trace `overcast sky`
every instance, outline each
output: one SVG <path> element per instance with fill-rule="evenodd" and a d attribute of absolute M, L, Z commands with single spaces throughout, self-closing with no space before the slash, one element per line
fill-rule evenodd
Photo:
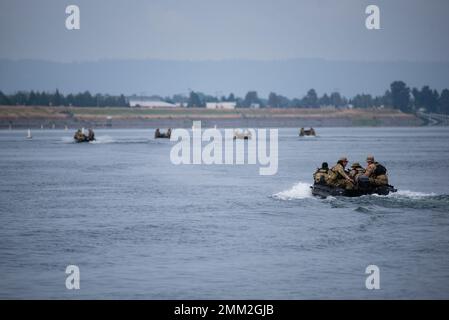
<path fill-rule="evenodd" d="M 149 58 L 187 60 L 256 59 L 322 58 L 334 60 L 374 60 L 449 61 L 449 0 L 337 0 L 147 0 L 74 0 L 70 1 L 58 0 L 0 0 L 0 58 L 22 59 L 27 58 L 57 61 L 77 61 L 107 59 L 142 59 Z M 68 31 L 65 27 L 65 7 L 71 4 L 79 5 L 81 13 L 81 30 Z M 365 9 L 368 4 L 377 4 L 381 11 L 381 30 L 366 30 L 365 25 Z"/>

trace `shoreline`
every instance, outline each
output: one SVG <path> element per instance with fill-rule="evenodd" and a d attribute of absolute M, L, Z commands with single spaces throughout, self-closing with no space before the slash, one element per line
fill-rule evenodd
<path fill-rule="evenodd" d="M 194 108 L 158 108 L 152 109 L 108 107 L 104 108 L 96 107 L 56 107 L 34 106 L 0 106 L 0 129 L 9 128 L 48 128 L 81 127 L 104 128 L 146 128 L 169 127 L 190 128 L 194 120 L 202 120 L 202 127 L 211 127 L 218 126 L 223 128 L 230 127 L 344 127 L 380 127 L 419 126 L 423 124 L 423 120 L 412 114 L 407 114 L 391 109 L 313 109 L 305 108 L 273 109 L 269 108 L 259 109 L 235 109 L 231 110 Z"/>

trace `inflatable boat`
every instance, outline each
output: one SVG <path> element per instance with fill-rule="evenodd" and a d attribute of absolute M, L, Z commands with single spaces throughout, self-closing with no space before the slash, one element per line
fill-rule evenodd
<path fill-rule="evenodd" d="M 314 128 L 307 129 L 301 128 L 299 134 L 300 137 L 307 136 L 316 136 L 316 132 L 315 132 Z"/>
<path fill-rule="evenodd" d="M 83 142 L 87 142 L 94 141 L 95 139 L 95 135 L 92 129 L 90 129 L 89 128 L 87 136 L 84 132 L 84 129 L 80 129 L 75 133 L 74 138 L 75 142 L 79 143 Z"/>
<path fill-rule="evenodd" d="M 357 197 L 365 195 L 377 194 L 378 195 L 387 195 L 390 193 L 397 192 L 397 189 L 390 185 L 386 185 L 378 186 L 371 184 L 367 176 L 358 178 L 354 188 L 349 190 L 347 189 L 331 186 L 323 182 L 315 182 L 313 186 L 311 186 L 313 196 L 319 196 L 317 197 L 325 198 L 329 196 L 336 196 Z"/>
<path fill-rule="evenodd" d="M 157 128 L 155 132 L 154 138 L 157 139 L 162 138 L 166 138 L 170 139 L 171 135 L 171 128 L 170 128 L 165 132 L 161 132 L 159 128 Z"/>

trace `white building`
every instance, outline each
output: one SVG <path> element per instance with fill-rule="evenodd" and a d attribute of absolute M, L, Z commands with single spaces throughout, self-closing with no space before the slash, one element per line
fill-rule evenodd
<path fill-rule="evenodd" d="M 209 109 L 235 109 L 236 107 L 236 102 L 209 102 L 207 103 L 206 104 L 206 108 Z"/>
<path fill-rule="evenodd" d="M 177 107 L 175 104 L 169 103 L 162 101 L 156 101 L 138 100 L 129 100 L 129 103 L 130 107 L 150 108 L 170 108 Z"/>
<path fill-rule="evenodd" d="M 251 103 L 250 108 L 257 109 L 261 108 L 260 107 L 260 104 L 258 103 Z"/>

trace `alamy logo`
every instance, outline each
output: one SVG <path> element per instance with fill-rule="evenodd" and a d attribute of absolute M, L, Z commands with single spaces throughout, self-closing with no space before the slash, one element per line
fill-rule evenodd
<path fill-rule="evenodd" d="M 370 265 L 366 268 L 365 273 L 369 275 L 365 281 L 365 285 L 368 290 L 371 290 L 376 289 L 376 290 L 380 289 L 380 271 L 378 266 L 374 265 Z"/>
<path fill-rule="evenodd" d="M 65 12 L 70 15 L 66 18 L 65 25 L 68 30 L 79 30 L 80 28 L 80 10 L 78 6 L 76 5 L 69 5 L 68 7 L 67 5 Z"/>
<path fill-rule="evenodd" d="M 365 13 L 369 15 L 366 19 L 365 22 L 366 28 L 369 30 L 379 30 L 380 28 L 380 10 L 378 6 L 376 5 L 370 5 L 366 7 Z"/>
<path fill-rule="evenodd" d="M 70 290 L 76 289 L 80 289 L 80 271 L 78 266 L 74 265 L 69 265 L 68 267 L 67 265 L 65 272 L 68 276 L 66 279 L 65 284 L 67 289 Z"/>
<path fill-rule="evenodd" d="M 237 132 L 233 129 L 225 129 L 223 136 L 220 130 L 213 128 L 201 130 L 201 121 L 195 121 L 192 132 L 192 138 L 189 131 L 185 129 L 176 129 L 172 131 L 170 140 L 179 142 L 171 148 L 170 159 L 172 163 L 176 165 L 185 164 L 192 164 L 241 165 L 246 163 L 255 165 L 258 162 L 260 166 L 259 171 L 259 175 L 273 175 L 277 173 L 278 167 L 278 129 L 269 129 L 269 138 L 267 135 L 267 129 L 248 129 L 245 133 Z M 209 142 L 203 148 L 202 142 Z M 247 156 L 245 161 L 245 149 L 247 150 Z M 247 149 L 245 146 L 245 141 L 247 141 Z"/>

